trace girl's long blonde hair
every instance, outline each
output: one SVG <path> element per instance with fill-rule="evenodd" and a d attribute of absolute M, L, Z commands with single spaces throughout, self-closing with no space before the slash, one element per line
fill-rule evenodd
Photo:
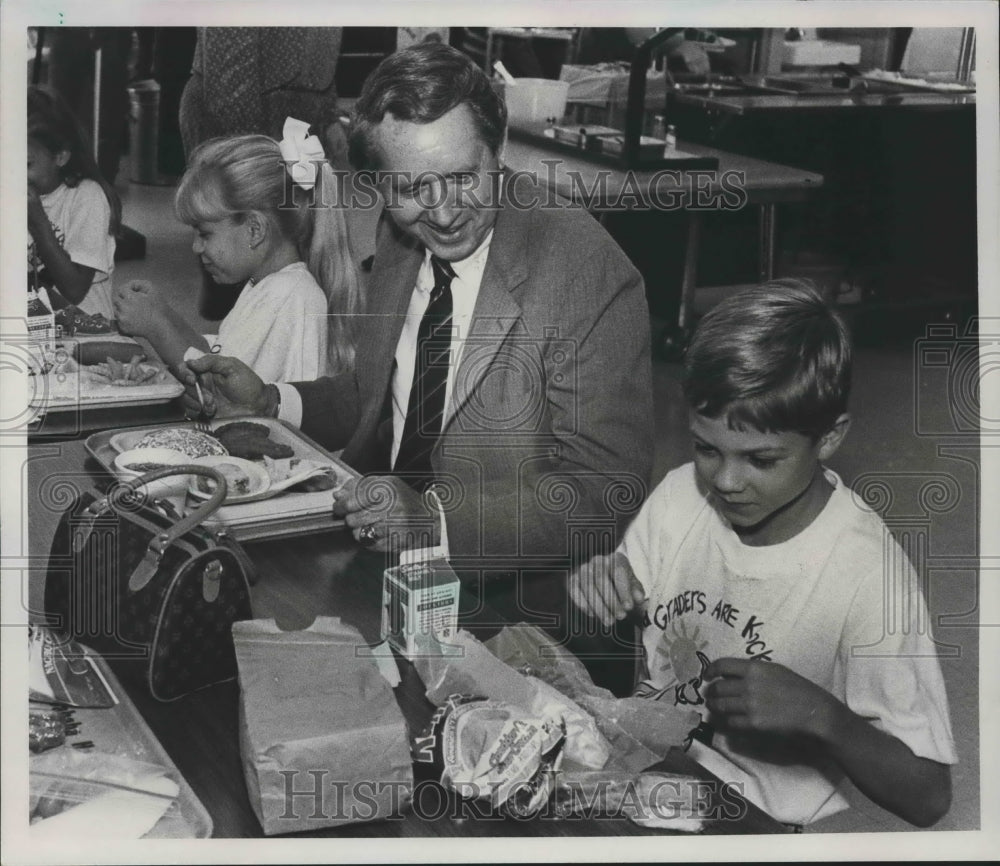
<path fill-rule="evenodd" d="M 190 225 L 232 217 L 239 218 L 252 210 L 266 214 L 282 236 L 294 242 L 300 256 L 327 297 L 330 372 L 339 372 L 353 366 L 355 351 L 353 317 L 362 311 L 363 301 L 359 275 L 351 252 L 342 203 L 334 195 L 336 178 L 328 163 L 322 163 L 314 190 L 306 191 L 294 184 L 287 170 L 277 142 L 262 134 L 210 139 L 194 150 L 175 197 L 175 211 L 180 220 Z"/>

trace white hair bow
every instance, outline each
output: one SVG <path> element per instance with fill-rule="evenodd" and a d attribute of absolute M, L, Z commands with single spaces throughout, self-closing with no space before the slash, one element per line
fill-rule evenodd
<path fill-rule="evenodd" d="M 315 186 L 318 165 L 326 158 L 322 144 L 317 136 L 308 134 L 309 127 L 308 123 L 288 117 L 284 123 L 282 140 L 279 144 L 280 150 L 288 171 L 294 183 L 305 190 L 310 190 Z"/>

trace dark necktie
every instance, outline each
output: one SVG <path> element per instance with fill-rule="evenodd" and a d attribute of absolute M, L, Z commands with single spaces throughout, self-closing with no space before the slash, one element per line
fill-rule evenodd
<path fill-rule="evenodd" d="M 449 263 L 432 255 L 431 262 L 434 278 L 434 283 L 429 302 L 418 329 L 414 373 L 400 446 L 394 466 L 394 472 L 406 473 L 408 482 L 417 489 L 424 489 L 433 479 L 430 457 L 441 431 L 445 402 L 446 385 L 450 366 L 451 324 L 453 304 L 450 286 L 455 274 Z"/>

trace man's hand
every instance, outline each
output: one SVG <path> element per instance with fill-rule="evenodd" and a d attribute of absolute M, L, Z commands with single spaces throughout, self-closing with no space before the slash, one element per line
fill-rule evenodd
<path fill-rule="evenodd" d="M 711 681 L 706 690 L 706 704 L 713 714 L 723 720 L 728 728 L 737 731 L 754 731 L 781 734 L 803 734 L 824 738 L 829 720 L 841 703 L 826 690 L 784 666 L 774 662 L 727 657 L 715 660 L 705 669 L 704 678 Z"/>
<path fill-rule="evenodd" d="M 595 617 L 608 627 L 616 620 L 621 620 L 634 608 L 640 607 L 646 599 L 645 591 L 635 575 L 628 560 L 623 554 L 616 552 L 611 555 L 598 555 L 575 571 L 570 578 L 569 587 L 571 599 L 583 612 Z"/>
<path fill-rule="evenodd" d="M 334 515 L 343 518 L 357 541 L 369 549 L 381 552 L 435 546 L 440 542 L 441 530 L 438 510 L 401 479 L 394 476 L 367 476 L 356 481 L 350 481 L 334 493 Z"/>
<path fill-rule="evenodd" d="M 146 337 L 155 333 L 160 326 L 166 324 L 161 302 L 150 282 L 135 280 L 115 288 L 113 300 L 116 320 L 122 333 Z"/>
<path fill-rule="evenodd" d="M 205 415 L 209 417 L 230 417 L 242 415 L 264 415 L 267 406 L 266 387 L 262 380 L 245 364 L 236 358 L 207 354 L 199 358 L 188 361 L 177 370 L 178 374 L 186 388 L 184 403 L 188 413 L 200 411 L 195 388 L 196 383 L 200 383 L 205 405 Z"/>

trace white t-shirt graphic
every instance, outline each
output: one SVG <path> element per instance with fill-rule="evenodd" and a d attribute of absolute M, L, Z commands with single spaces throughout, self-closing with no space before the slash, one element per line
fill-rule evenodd
<path fill-rule="evenodd" d="M 700 491 L 692 463 L 668 473 L 628 530 L 622 548 L 648 595 L 643 641 L 648 673 L 636 694 L 696 709 L 711 723 L 704 701 L 704 668 L 717 658 L 732 657 L 780 663 L 825 689 L 874 725 L 903 741 L 917 755 L 943 763 L 957 763 L 942 677 L 915 571 L 878 516 L 856 500 L 834 472 L 825 473 L 835 488 L 826 506 L 809 527 L 784 543 L 762 547 L 746 546 Z M 716 730 L 710 746 L 693 741 L 690 754 L 725 781 L 741 784 L 745 795 L 782 822 L 808 823 L 847 807 L 837 789 L 844 774 L 811 743 L 793 738 L 744 733 L 726 735 Z"/>
<path fill-rule="evenodd" d="M 77 306 L 84 312 L 91 315 L 100 313 L 110 320 L 114 318 L 112 298 L 112 274 L 114 269 L 115 237 L 109 232 L 111 211 L 105 193 L 98 183 L 90 179 L 83 179 L 73 188 L 61 183 L 55 190 L 39 197 L 58 241 L 73 263 L 94 269 L 92 284 L 86 296 Z M 28 255 L 29 265 L 43 266 L 36 253 L 34 241 L 29 236 Z"/>

